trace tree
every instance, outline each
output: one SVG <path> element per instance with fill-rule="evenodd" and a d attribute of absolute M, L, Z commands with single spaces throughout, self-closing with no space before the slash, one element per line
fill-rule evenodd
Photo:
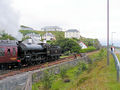
<path fill-rule="evenodd" d="M 84 42 L 87 46 L 92 46 L 96 48 L 96 49 L 100 49 L 101 45 L 98 39 L 95 39 L 82 37 L 81 36 L 80 41 Z"/>
<path fill-rule="evenodd" d="M 73 53 L 79 53 L 81 48 L 80 46 L 75 40 L 66 38 L 63 38 L 58 40 L 54 43 L 57 45 L 61 47 L 63 52 L 64 53 L 68 52 Z"/>
<path fill-rule="evenodd" d="M 0 40 L 5 40 L 9 39 L 10 40 L 14 40 L 16 39 L 12 36 L 8 34 L 4 31 L 1 31 L 0 34 L 1 38 L 0 36 Z"/>

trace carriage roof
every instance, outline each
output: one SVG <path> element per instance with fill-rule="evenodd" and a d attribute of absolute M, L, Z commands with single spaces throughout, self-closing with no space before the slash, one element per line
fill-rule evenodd
<path fill-rule="evenodd" d="M 0 46 L 17 46 L 17 41 L 13 40 L 0 40 Z"/>

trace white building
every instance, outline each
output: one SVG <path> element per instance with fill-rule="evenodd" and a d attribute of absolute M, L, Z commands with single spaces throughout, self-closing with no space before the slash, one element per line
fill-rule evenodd
<path fill-rule="evenodd" d="M 42 37 L 42 39 L 47 40 L 45 41 L 52 40 L 56 40 L 55 36 L 51 33 L 45 33 Z"/>
<path fill-rule="evenodd" d="M 26 37 L 35 38 L 33 39 L 41 40 L 41 38 L 40 34 L 30 33 L 28 34 L 26 34 L 25 37 Z"/>
<path fill-rule="evenodd" d="M 74 29 L 70 29 L 66 31 L 65 32 L 65 38 L 75 38 L 79 39 L 80 37 L 80 32 L 78 30 Z"/>
<path fill-rule="evenodd" d="M 40 29 L 43 31 L 62 31 L 62 28 L 61 28 L 57 26 L 46 26 Z"/>
<path fill-rule="evenodd" d="M 79 42 L 79 46 L 80 45 L 82 49 L 88 48 L 86 44 L 82 42 Z"/>

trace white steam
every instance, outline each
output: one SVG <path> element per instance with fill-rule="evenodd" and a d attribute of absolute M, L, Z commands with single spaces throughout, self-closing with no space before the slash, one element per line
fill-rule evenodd
<path fill-rule="evenodd" d="M 9 34 L 10 34 L 16 38 L 19 37 L 19 38 L 21 37 L 17 34 L 19 30 L 19 25 L 20 27 L 19 22 L 19 14 L 16 12 L 15 11 L 12 7 L 11 4 L 12 6 L 12 0 L 0 0 L 0 31 L 6 30 L 4 31 L 7 32 Z M 15 37 L 16 36 L 18 37 Z"/>

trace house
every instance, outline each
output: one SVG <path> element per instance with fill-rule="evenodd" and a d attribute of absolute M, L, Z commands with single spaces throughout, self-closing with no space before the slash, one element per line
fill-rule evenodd
<path fill-rule="evenodd" d="M 26 34 L 25 37 L 26 37 L 35 38 L 33 39 L 41 40 L 41 38 L 40 34 L 30 33 L 28 34 Z"/>
<path fill-rule="evenodd" d="M 57 26 L 46 26 L 40 29 L 43 31 L 62 31 L 62 28 L 61 28 Z"/>
<path fill-rule="evenodd" d="M 65 38 L 75 38 L 79 39 L 80 37 L 80 32 L 76 29 L 70 29 L 66 31 L 65 32 Z"/>
<path fill-rule="evenodd" d="M 31 31 L 35 30 L 33 28 L 21 25 L 20 28 L 20 30 L 33 30 Z"/>
<path fill-rule="evenodd" d="M 42 37 L 42 39 L 47 40 L 45 41 L 52 40 L 56 40 L 55 36 L 51 33 L 45 33 Z"/>
<path fill-rule="evenodd" d="M 88 47 L 85 43 L 81 42 L 78 42 L 82 49 L 88 48 Z"/>

